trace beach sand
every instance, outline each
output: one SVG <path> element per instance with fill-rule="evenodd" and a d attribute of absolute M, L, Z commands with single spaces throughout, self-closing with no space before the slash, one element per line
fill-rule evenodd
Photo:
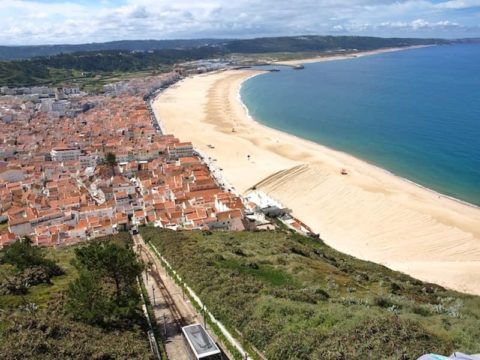
<path fill-rule="evenodd" d="M 380 263 L 420 279 L 461 291 L 480 295 L 480 209 L 451 199 L 402 179 L 354 157 L 264 126 L 252 120 L 239 100 L 239 88 L 244 80 L 257 73 L 253 70 L 232 70 L 187 78 L 168 89 L 157 98 L 153 107 L 164 128 L 181 139 L 191 141 L 202 153 L 215 159 L 225 178 L 241 193 L 255 185 L 292 210 L 293 214 L 319 233 L 326 243 L 339 250 L 360 258 Z M 348 175 L 340 175 L 341 168 L 348 169 Z"/>
<path fill-rule="evenodd" d="M 415 45 L 417 46 L 398 47 L 386 48 L 377 50 L 365 51 L 351 53 L 331 55 L 321 56 L 316 56 L 309 58 L 293 60 L 279 61 L 275 62 L 275 64 L 280 65 L 292 66 L 304 64 L 314 63 L 326 61 L 339 60 L 343 60 L 373 55 L 377 54 L 408 50 L 434 46 L 435 45 Z"/>

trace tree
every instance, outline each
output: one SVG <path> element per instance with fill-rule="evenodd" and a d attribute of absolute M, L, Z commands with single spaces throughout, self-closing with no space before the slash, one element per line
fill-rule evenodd
<path fill-rule="evenodd" d="M 136 279 L 141 273 L 143 269 L 141 264 L 138 262 L 134 253 L 130 248 L 126 248 L 110 243 L 100 243 L 96 242 L 82 248 L 76 249 L 76 264 L 77 268 L 84 269 L 93 273 L 97 273 L 109 282 L 114 284 L 115 288 L 115 296 L 118 301 L 130 291 L 131 284 L 135 284 Z"/>
<path fill-rule="evenodd" d="M 138 262 L 134 253 L 131 248 L 119 246 L 109 242 L 93 242 L 86 246 L 75 250 L 75 257 L 74 265 L 79 271 L 80 277 L 70 285 L 68 293 L 70 312 L 77 318 L 90 323 L 103 324 L 123 322 L 125 323 L 136 316 L 140 299 L 136 280 L 143 270 L 142 264 Z"/>
<path fill-rule="evenodd" d="M 114 166 L 117 164 L 116 157 L 115 153 L 109 152 L 106 154 L 105 161 L 108 165 L 109 165 L 113 167 Z"/>
<path fill-rule="evenodd" d="M 117 165 L 116 156 L 114 153 L 110 152 L 109 151 L 106 155 L 105 160 L 106 164 L 110 166 L 112 173 L 113 176 L 115 173 L 115 166 Z"/>
<path fill-rule="evenodd" d="M 3 263 L 14 265 L 18 270 L 23 270 L 29 267 L 37 265 L 43 260 L 43 257 L 39 250 L 41 249 L 31 246 L 31 241 L 28 237 L 15 242 L 6 248 L 3 255 L 2 260 Z"/>
<path fill-rule="evenodd" d="M 103 324 L 105 315 L 108 313 L 108 303 L 107 299 L 103 297 L 102 290 L 99 279 L 91 273 L 83 271 L 80 274 L 78 278 L 70 284 L 67 290 L 67 294 L 68 300 L 66 304 L 66 310 L 76 319 L 89 324 Z"/>
<path fill-rule="evenodd" d="M 53 261 L 45 258 L 44 254 L 40 248 L 33 246 L 31 240 L 27 237 L 23 239 L 16 241 L 5 249 L 1 262 L 13 265 L 20 271 L 23 271 L 28 268 L 39 267 L 45 269 L 49 276 L 58 276 L 64 274 L 64 271 Z"/>

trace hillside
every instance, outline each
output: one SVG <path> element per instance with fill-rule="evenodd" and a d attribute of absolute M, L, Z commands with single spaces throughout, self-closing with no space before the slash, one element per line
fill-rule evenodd
<path fill-rule="evenodd" d="M 58 265 L 64 274 L 58 274 L 50 279 L 43 278 L 44 274 L 38 266 L 32 266 L 30 257 L 22 255 L 26 262 L 26 268 L 20 271 L 5 261 L 6 250 L 0 251 L 0 357 L 6 360 L 15 359 L 153 359 L 146 334 L 146 323 L 138 303 L 132 301 L 136 315 L 129 323 L 117 323 L 113 326 L 102 326 L 75 319 L 67 310 L 69 301 L 67 295 L 72 283 L 78 279 L 80 274 L 73 261 L 78 261 L 77 250 L 86 248 L 86 244 L 72 247 L 57 249 L 35 249 L 38 255 Z M 87 292 L 89 310 L 80 309 L 83 316 L 93 312 L 100 302 L 95 292 Z M 101 241 L 110 241 L 123 247 L 129 242 L 129 235 L 121 233 L 113 238 L 105 238 Z M 11 285 L 21 278 L 28 278 L 26 289 L 21 289 L 18 285 L 13 291 Z M 80 302 L 82 298 L 76 297 L 76 301 Z M 107 306 L 101 311 L 108 311 Z M 108 283 L 103 285 L 111 287 Z"/>
<path fill-rule="evenodd" d="M 106 51 L 118 50 L 129 51 L 146 51 L 166 49 L 186 49 L 213 45 L 226 41 L 221 39 L 187 39 L 185 40 L 130 40 L 116 41 L 101 43 L 77 44 L 46 45 L 26 46 L 0 46 L 0 61 L 5 60 L 16 60 L 27 59 L 35 57 L 42 57 L 79 52 Z"/>
<path fill-rule="evenodd" d="M 262 61 L 258 55 L 277 54 L 291 58 L 319 55 L 328 51 L 338 51 L 369 50 L 392 47 L 432 44 L 447 44 L 446 40 L 432 39 L 413 39 L 362 37 L 303 36 L 295 37 L 262 38 L 242 40 L 225 40 L 221 41 L 197 40 L 175 42 L 137 41 L 127 41 L 101 44 L 69 45 L 66 52 L 61 46 L 49 48 L 50 53 L 30 48 L 33 58 L 13 61 L 0 61 L 0 86 L 29 86 L 41 84 L 55 84 L 68 83 L 80 85 L 90 84 L 100 77 L 146 71 L 162 72 L 172 70 L 174 64 L 194 60 L 242 55 Z M 0 59 L 24 58 L 25 48 L 0 48 Z M 53 56 L 37 56 L 48 54 Z"/>
<path fill-rule="evenodd" d="M 170 49 L 180 50 L 200 48 L 204 47 L 217 48 L 223 51 L 240 52 L 269 52 L 320 51 L 338 48 L 372 49 L 380 47 L 399 46 L 439 43 L 446 43 L 442 39 L 413 39 L 343 36 L 298 36 L 296 37 L 275 37 L 248 39 L 196 39 L 174 40 L 133 40 L 115 41 L 102 43 L 50 45 L 26 46 L 0 46 L 0 61 L 7 60 L 19 60 L 37 57 L 48 57 L 61 54 L 84 52 L 123 51 L 152 51 Z"/>
<path fill-rule="evenodd" d="M 292 233 L 287 230 L 272 232 L 213 233 L 207 232 L 170 232 L 147 227 L 141 230 L 143 237 L 157 248 L 183 278 L 199 295 L 212 313 L 234 333 L 243 334 L 243 339 L 262 351 L 269 359 L 415 359 L 424 353 L 434 352 L 448 354 L 454 351 L 480 352 L 480 298 L 449 291 L 435 285 L 425 283 L 373 263 L 361 261 L 333 250 L 321 242 Z"/>
<path fill-rule="evenodd" d="M 0 62 L 0 86 L 8 86 L 12 87 L 23 86 L 31 86 L 40 84 L 75 83 L 83 84 L 97 81 L 100 77 L 120 75 L 144 71 L 166 72 L 171 71 L 174 63 L 212 57 L 215 53 L 213 49 L 208 47 L 198 49 L 182 50 L 170 49 L 145 52 L 106 51 L 92 52 L 86 52 L 71 54 L 62 54 L 51 57 L 42 57 L 26 60 Z M 141 76 L 146 74 L 138 74 Z"/>
<path fill-rule="evenodd" d="M 449 41 L 438 39 L 428 39 L 394 38 L 365 37 L 355 36 L 299 36 L 297 37 L 282 37 L 262 38 L 242 40 L 233 40 L 228 42 L 223 45 L 227 52 L 240 53 L 259 53 L 292 52 L 303 52 L 307 51 L 320 52 L 341 49 L 355 49 L 360 51 L 373 50 L 382 48 L 412 46 L 417 45 L 445 44 Z"/>

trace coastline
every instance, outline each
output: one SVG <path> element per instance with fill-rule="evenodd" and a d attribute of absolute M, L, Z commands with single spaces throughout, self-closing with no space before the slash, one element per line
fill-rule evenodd
<path fill-rule="evenodd" d="M 331 56 L 317 56 L 310 58 L 301 59 L 295 60 L 279 61 L 272 63 L 276 65 L 293 66 L 314 63 L 328 61 L 353 59 L 368 56 L 385 53 L 393 52 L 410 50 L 428 47 L 437 46 L 435 45 L 413 45 L 415 46 L 399 47 L 394 47 L 375 50 L 344 54 L 338 54 Z"/>
<path fill-rule="evenodd" d="M 271 127 L 267 126 L 256 120 L 251 116 L 248 108 L 241 99 L 241 88 L 245 82 L 254 77 L 269 72 L 261 71 L 246 78 L 242 81 L 238 90 L 238 94 L 237 99 L 242 105 L 249 120 L 267 129 L 287 134 L 299 140 L 311 143 L 312 145 L 316 145 L 339 153 L 345 156 L 349 156 L 359 160 L 367 164 L 372 167 L 376 168 L 376 170 L 395 177 L 401 180 L 409 183 L 431 193 L 436 196 L 446 198 L 457 203 L 480 210 L 480 205 L 474 204 L 442 193 L 404 177 L 394 172 L 381 167 L 372 163 L 367 160 L 340 150 L 332 148 L 322 144 L 314 142 L 314 141 L 302 138 L 296 135 Z M 336 60 L 332 58 L 324 61 Z"/>
<path fill-rule="evenodd" d="M 159 96 L 152 106 L 168 131 L 194 143 L 201 151 L 216 159 L 227 180 L 242 192 L 255 185 L 293 210 L 294 215 L 319 232 L 328 244 L 339 250 L 363 259 L 375 261 L 423 280 L 433 282 L 464 292 L 480 294 L 480 279 L 474 275 L 480 273 L 480 209 L 450 198 L 397 176 L 386 170 L 367 163 L 352 156 L 265 126 L 258 123 L 248 115 L 248 110 L 239 99 L 239 88 L 246 79 L 261 73 L 253 70 L 242 70 L 203 75 L 185 79 Z M 338 171 L 346 167 L 350 175 L 342 176 Z M 251 155 L 251 160 L 246 159 L 247 154 Z M 212 150 L 207 145 L 216 146 Z"/>

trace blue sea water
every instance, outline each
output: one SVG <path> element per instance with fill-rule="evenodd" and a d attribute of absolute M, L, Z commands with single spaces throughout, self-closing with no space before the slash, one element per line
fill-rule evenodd
<path fill-rule="evenodd" d="M 351 154 L 417 183 L 445 194 L 480 206 L 480 45 L 463 44 L 413 49 L 345 60 L 308 64 L 301 71 L 282 66 L 281 71 L 253 77 L 244 83 L 241 90 L 241 97 L 253 118 L 263 124 Z"/>

